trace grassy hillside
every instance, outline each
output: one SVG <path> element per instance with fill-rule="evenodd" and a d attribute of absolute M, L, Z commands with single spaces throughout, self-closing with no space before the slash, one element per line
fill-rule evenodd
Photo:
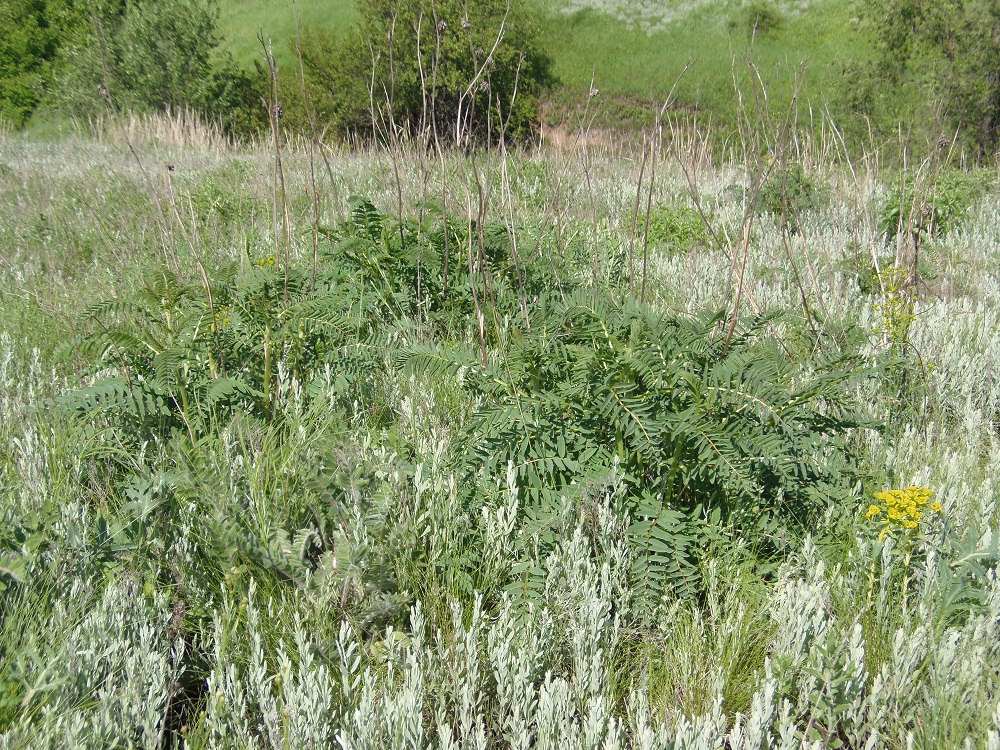
<path fill-rule="evenodd" d="M 226 40 L 227 46 L 240 63 L 249 64 L 262 59 L 262 48 L 257 35 L 261 31 L 272 38 L 275 54 L 280 63 L 290 64 L 294 59 L 289 49 L 289 41 L 296 34 L 296 10 L 302 27 L 321 27 L 338 34 L 355 23 L 357 13 L 354 0 L 299 0 L 294 4 L 289 0 L 222 0 L 219 4 L 220 11 L 219 30 Z"/>
<path fill-rule="evenodd" d="M 734 73 L 745 75 L 751 10 L 740 0 L 689 2 L 641 3 L 634 0 L 529 0 L 529 6 L 539 18 L 544 44 L 551 55 L 560 87 L 551 97 L 555 106 L 549 110 L 558 119 L 585 96 L 593 77 L 604 96 L 600 121 L 610 124 L 648 109 L 649 102 L 663 101 L 687 64 L 692 65 L 676 90 L 681 104 L 715 119 L 731 120 L 734 109 Z M 779 105 L 787 101 L 796 72 L 802 65 L 806 74 L 802 100 L 818 110 L 837 95 L 844 63 L 864 58 L 867 48 L 853 16 L 851 0 L 815 0 L 810 3 L 780 3 L 775 6 L 777 25 L 758 35 L 753 55 Z M 287 41 L 295 32 L 294 9 L 288 0 L 222 0 L 221 29 L 235 55 L 245 63 L 261 57 L 256 35 L 261 27 L 274 38 L 280 62 L 293 63 Z M 297 4 L 303 26 L 320 26 L 336 33 L 349 27 L 357 17 L 353 0 L 299 0 Z"/>
<path fill-rule="evenodd" d="M 538 8 L 544 15 L 543 29 L 554 60 L 556 73 L 567 93 L 586 91 L 594 74 L 598 89 L 615 98 L 663 101 L 687 64 L 691 66 L 676 89 L 680 103 L 716 117 L 729 117 L 734 109 L 734 73 L 743 77 L 747 69 L 749 13 L 741 2 L 706 3 L 647 30 L 589 7 L 570 13 L 551 2 Z M 805 70 L 805 97 L 817 103 L 834 94 L 839 84 L 843 64 L 863 56 L 865 48 L 846 0 L 821 0 L 798 12 L 781 12 L 781 25 L 757 36 L 753 56 L 770 88 L 780 95 L 778 101 L 785 101 L 800 65 Z"/>

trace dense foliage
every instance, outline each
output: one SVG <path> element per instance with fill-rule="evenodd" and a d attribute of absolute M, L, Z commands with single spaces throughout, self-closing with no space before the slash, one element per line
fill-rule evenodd
<path fill-rule="evenodd" d="M 222 123 L 229 133 L 248 134 L 266 125 L 266 111 L 261 102 L 262 73 L 242 71 L 221 48 L 216 28 L 218 10 L 211 0 L 170 0 L 166 2 L 107 0 L 16 0 L 0 8 L 0 115 L 18 127 L 40 106 L 58 110 L 60 114 L 87 118 L 113 111 L 139 112 L 192 109 L 205 118 Z"/>
<path fill-rule="evenodd" d="M 521 141 L 537 133 L 540 93 L 552 82 L 549 59 L 540 46 L 535 24 L 521 0 L 488 0 L 471 5 L 459 0 L 379 0 L 360 5 L 361 24 L 338 41 L 319 29 L 304 36 L 300 45 L 320 123 L 343 135 L 352 134 L 385 140 L 398 137 L 396 128 L 412 133 L 432 130 L 436 136 L 448 142 L 464 143 L 468 139 L 494 138 L 501 134 Z"/>
<path fill-rule="evenodd" d="M 635 302 L 619 304 L 582 292 L 564 301 L 548 300 L 534 308 L 528 328 L 512 330 L 501 368 L 482 369 L 471 357 L 424 347 L 401 353 L 402 362 L 417 372 L 462 372 L 464 387 L 483 398 L 484 407 L 476 414 L 465 438 L 465 464 L 491 487 L 512 471 L 516 486 L 530 504 L 552 507 L 575 482 L 620 474 L 627 509 L 635 528 L 642 585 L 656 600 L 673 587 L 690 595 L 697 588 L 698 572 L 692 564 L 713 533 L 703 524 L 706 517 L 760 540 L 780 527 L 794 539 L 820 514 L 850 497 L 852 460 L 842 438 L 856 424 L 842 389 L 852 373 L 842 362 L 830 362 L 813 374 L 801 370 L 765 334 L 767 319 L 753 320 L 727 340 L 722 313 L 693 318 L 668 316 Z M 661 532 L 656 551 L 647 549 L 651 528 Z"/>
<path fill-rule="evenodd" d="M 131 1 L 116 5 L 105 4 L 85 33 L 64 46 L 53 99 L 61 111 L 86 118 L 112 109 L 134 112 L 194 109 L 207 119 L 221 122 L 229 132 L 245 134 L 257 131 L 266 123 L 266 108 L 261 97 L 263 77 L 259 70 L 254 73 L 243 72 L 221 48 L 216 30 L 217 10 L 211 0 L 170 0 L 166 2 Z"/>
<path fill-rule="evenodd" d="M 865 14 L 876 42 L 878 63 L 871 71 L 866 96 L 870 113 L 893 128 L 893 121 L 906 120 L 928 130 L 931 139 L 943 132 L 946 145 L 956 133 L 980 155 L 994 152 L 1000 136 L 1000 48 L 997 44 L 996 31 L 1000 18 L 1000 5 L 993 0 L 880 0 L 865 4 Z"/>
<path fill-rule="evenodd" d="M 79 32 L 83 22 L 82 5 L 71 0 L 11 0 L 0 6 L 0 118 L 15 127 L 20 127 L 38 106 L 52 81 L 54 65 L 61 45 L 68 38 Z"/>

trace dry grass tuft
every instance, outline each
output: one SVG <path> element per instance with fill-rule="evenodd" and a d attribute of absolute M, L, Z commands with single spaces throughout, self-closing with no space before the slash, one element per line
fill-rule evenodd
<path fill-rule="evenodd" d="M 158 145 L 181 149 L 187 149 L 218 154 L 236 150 L 238 145 L 218 124 L 207 122 L 190 108 L 156 113 L 103 116 L 89 121 L 81 129 L 101 144 L 124 146 L 129 142 L 135 147 Z"/>

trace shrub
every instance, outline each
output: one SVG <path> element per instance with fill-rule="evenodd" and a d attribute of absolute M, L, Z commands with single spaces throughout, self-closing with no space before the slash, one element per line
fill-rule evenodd
<path fill-rule="evenodd" d="M 57 404 L 88 419 L 104 418 L 123 428 L 126 438 L 140 441 L 182 430 L 193 436 L 211 431 L 235 413 L 248 412 L 266 420 L 278 415 L 276 384 L 279 360 L 287 375 L 306 381 L 327 352 L 350 341 L 359 329 L 348 320 L 348 310 L 355 297 L 345 284 L 339 288 L 325 285 L 313 292 L 309 276 L 293 269 L 286 279 L 274 256 L 258 260 L 251 272 L 237 277 L 230 268 L 220 270 L 208 296 L 204 286 L 185 282 L 165 267 L 147 273 L 142 287 L 130 298 L 110 300 L 93 305 L 86 316 L 96 329 L 83 346 L 96 356 L 102 376 L 88 387 L 63 395 Z"/>
<path fill-rule="evenodd" d="M 730 19 L 729 26 L 731 32 L 743 30 L 748 37 L 759 36 L 769 36 L 780 30 L 784 25 L 784 18 L 780 10 L 767 0 L 751 0 L 748 6 L 741 8 L 739 13 Z"/>
<path fill-rule="evenodd" d="M 421 317 L 442 327 L 473 313 L 476 294 L 473 284 L 483 282 L 470 279 L 467 251 L 474 246 L 476 255 L 482 254 L 482 268 L 489 277 L 491 288 L 487 299 L 480 294 L 479 304 L 502 315 L 521 313 L 520 303 L 523 297 L 536 297 L 555 286 L 562 288 L 574 286 L 562 266 L 539 257 L 529 263 L 514 257 L 507 228 L 503 224 L 490 222 L 481 226 L 447 219 L 433 202 L 425 204 L 422 223 L 406 218 L 400 221 L 381 212 L 367 199 L 355 198 L 349 221 L 334 230 L 324 230 L 335 244 L 334 255 L 343 269 L 362 281 L 385 306 L 386 315 Z"/>
<path fill-rule="evenodd" d="M 697 210 L 684 206 L 658 206 L 650 213 L 648 239 L 651 245 L 660 246 L 672 254 L 684 254 L 699 246 L 707 245 L 709 240 L 703 217 Z"/>
<path fill-rule="evenodd" d="M 59 57 L 64 47 L 78 39 L 84 31 L 92 25 L 88 4 L 77 0 L 5 0 L 0 6 L 0 120 L 14 127 L 22 126 L 47 96 L 58 68 Z M 120 7 L 120 0 L 93 0 L 95 8 L 102 12 L 104 8 Z"/>
<path fill-rule="evenodd" d="M 286 269 L 275 255 L 252 259 L 250 271 L 239 275 L 230 266 L 219 269 L 207 290 L 202 284 L 186 282 L 170 269 L 158 268 L 147 273 L 139 290 L 133 296 L 96 303 L 84 318 L 93 331 L 82 348 L 94 356 L 99 377 L 88 387 L 63 395 L 57 402 L 64 409 L 89 419 L 104 418 L 138 441 L 182 430 L 192 435 L 210 432 L 238 413 L 250 413 L 266 421 L 282 416 L 277 384 L 279 361 L 285 375 L 306 384 L 322 370 L 337 382 L 337 391 L 350 401 L 363 394 L 361 383 L 380 368 L 382 348 L 374 345 L 383 326 L 395 321 L 420 317 L 442 328 L 473 313 L 475 292 L 462 249 L 470 246 L 467 223 L 448 224 L 428 210 L 422 226 L 413 220 L 393 221 L 367 200 L 356 198 L 349 220 L 341 227 L 323 230 L 335 243 L 334 261 L 314 278 L 300 269 Z M 520 285 L 526 295 L 538 295 L 550 282 L 549 269 L 541 263 L 518 267 L 511 259 L 508 234 L 501 224 L 483 227 L 482 259 L 492 282 L 491 299 L 480 304 L 497 308 L 500 315 L 520 315 Z"/>
<path fill-rule="evenodd" d="M 804 212 L 817 209 L 822 193 L 816 183 L 806 175 L 801 164 L 793 161 L 783 169 L 779 169 L 771 175 L 762 187 L 758 200 L 758 212 L 780 218 L 783 226 L 789 226 L 794 229 L 798 227 L 798 219 Z"/>
<path fill-rule="evenodd" d="M 305 34 L 302 39 L 303 60 L 319 117 L 341 135 L 355 134 L 367 138 L 383 135 L 389 121 L 412 132 L 433 127 L 441 138 L 449 141 L 495 137 L 501 133 L 518 140 L 533 136 L 538 120 L 538 95 L 551 80 L 549 62 L 539 45 L 536 29 L 521 0 L 486 0 L 476 3 L 472 14 L 468 4 L 455 0 L 376 0 L 361 5 L 361 25 L 339 41 L 320 31 Z"/>
<path fill-rule="evenodd" d="M 229 133 L 250 134 L 266 125 L 266 109 L 262 106 L 263 76 L 259 68 L 254 74 L 241 70 L 227 53 L 220 51 L 221 41 L 216 32 L 217 8 L 212 0 L 171 0 L 164 2 L 144 1 L 122 5 L 104 4 L 98 20 L 101 33 L 98 39 L 92 24 L 76 41 L 63 48 L 53 98 L 56 106 L 73 115 L 89 117 L 106 111 L 109 99 L 117 109 L 131 111 L 143 111 L 192 108 L 208 118 L 219 121 Z"/>
<path fill-rule="evenodd" d="M 54 55 L 55 39 L 45 17 L 45 4 L 36 0 L 13 0 L 0 6 L 0 118 L 17 127 L 23 124 L 38 103 L 48 63 Z"/>
<path fill-rule="evenodd" d="M 996 30 L 1000 17 L 1000 8 L 994 3 L 939 2 L 935 0 L 874 0 L 861 6 L 875 42 L 878 65 L 870 66 L 870 104 L 884 98 L 884 91 L 898 92 L 906 87 L 912 93 L 898 119 L 912 120 L 915 114 L 934 130 L 926 134 L 936 139 L 942 127 L 954 129 L 982 156 L 996 148 L 1000 134 L 1000 78 L 983 72 L 1000 69 L 1000 47 L 996 42 Z M 895 132 L 897 120 L 888 124 Z"/>
<path fill-rule="evenodd" d="M 986 172 L 964 172 L 954 169 L 946 169 L 931 182 L 921 181 L 913 174 L 907 175 L 902 184 L 884 203 L 880 212 L 879 223 L 880 230 L 888 238 L 894 238 L 899 232 L 921 237 L 941 236 L 962 226 L 972 206 L 991 184 L 992 179 Z"/>
<path fill-rule="evenodd" d="M 690 557 L 711 538 L 707 516 L 743 531 L 761 546 L 775 545 L 774 529 L 803 530 L 836 499 L 847 501 L 855 462 L 846 443 L 847 430 L 858 425 L 849 405 L 846 383 L 857 374 L 847 362 L 838 361 L 810 369 L 791 362 L 777 344 L 762 335 L 766 319 L 752 321 L 728 342 L 721 330 L 723 315 L 664 316 L 644 304 L 598 300 L 587 290 L 555 304 L 538 304 L 528 329 L 515 335 L 500 367 L 484 368 L 472 357 L 421 345 L 400 353 L 400 361 L 409 369 L 427 374 L 460 373 L 465 387 L 480 397 L 482 405 L 464 439 L 462 459 L 470 473 L 483 472 L 483 487 L 497 487 L 510 471 L 530 507 L 558 506 L 557 498 L 582 482 L 620 473 L 641 562 L 661 569 L 651 594 L 662 595 L 666 588 L 689 592 L 698 576 Z"/>

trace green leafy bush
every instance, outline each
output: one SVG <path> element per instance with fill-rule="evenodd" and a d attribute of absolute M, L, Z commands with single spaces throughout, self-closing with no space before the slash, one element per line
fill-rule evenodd
<path fill-rule="evenodd" d="M 489 221 L 482 225 L 453 220 L 443 215 L 439 204 L 425 203 L 422 221 L 406 218 L 401 221 L 378 210 L 369 200 L 355 197 L 349 221 L 342 226 L 323 230 L 332 243 L 332 255 L 343 270 L 362 280 L 384 307 L 385 314 L 397 317 L 421 317 L 444 328 L 474 312 L 477 295 L 479 304 L 490 318 L 495 311 L 501 315 L 520 314 L 522 300 L 539 296 L 554 285 L 571 289 L 574 285 L 562 267 L 539 256 L 527 263 L 514 257 L 507 226 Z M 481 272 L 489 276 L 490 290 L 486 293 Z M 475 278 L 470 277 L 470 253 Z"/>
<path fill-rule="evenodd" d="M 780 10 L 770 0 L 752 0 L 749 4 L 744 3 L 737 14 L 730 19 L 729 28 L 731 32 L 743 31 L 750 38 L 756 35 L 765 36 L 773 35 L 784 26 L 785 20 Z"/>
<path fill-rule="evenodd" d="M 879 228 L 888 239 L 902 233 L 907 233 L 921 237 L 941 236 L 962 227 L 973 205 L 994 182 L 993 177 L 984 171 L 966 172 L 955 169 L 946 169 L 931 181 L 918 179 L 914 174 L 907 175 L 904 181 L 884 202 L 879 215 Z"/>
<path fill-rule="evenodd" d="M 498 367 L 484 368 L 472 355 L 458 355 L 433 347 L 415 347 L 399 354 L 401 365 L 422 373 L 461 373 L 466 389 L 483 396 L 482 406 L 464 439 L 464 462 L 470 472 L 485 471 L 487 487 L 512 469 L 519 489 L 536 505 L 579 482 L 621 471 L 635 528 L 632 541 L 649 551 L 650 535 L 664 534 L 650 554 L 669 554 L 671 575 L 660 576 L 656 595 L 677 584 L 688 591 L 697 579 L 689 556 L 707 541 L 706 516 L 743 530 L 763 541 L 777 527 L 802 530 L 832 503 L 848 499 L 855 463 L 844 437 L 858 422 L 849 405 L 846 384 L 857 374 L 847 361 L 833 361 L 812 370 L 791 362 L 777 344 L 763 335 L 767 320 L 756 320 L 739 329 L 730 342 L 720 328 L 723 315 L 666 317 L 633 301 L 619 304 L 581 292 L 566 301 L 537 306 L 528 329 L 517 332 Z"/>
<path fill-rule="evenodd" d="M 697 210 L 684 206 L 658 206 L 651 211 L 649 218 L 648 240 L 651 245 L 660 247 L 670 254 L 685 254 L 698 247 L 707 245 L 709 240 L 708 233 L 703 218 Z"/>
<path fill-rule="evenodd" d="M 37 105 L 43 93 L 49 66 L 57 48 L 56 34 L 49 24 L 46 3 L 39 0 L 11 0 L 0 6 L 0 119 L 16 127 L 21 126 Z"/>
<path fill-rule="evenodd" d="M 354 134 L 368 138 L 388 135 L 390 122 L 413 133 L 432 126 L 445 141 L 495 137 L 501 133 L 518 140 L 531 137 L 537 128 L 539 93 L 551 80 L 549 61 L 541 49 L 534 23 L 521 0 L 487 0 L 470 5 L 459 0 L 378 0 L 360 5 L 361 24 L 338 42 L 322 31 L 307 33 L 302 38 L 302 53 L 316 110 L 323 124 L 341 135 Z"/>
<path fill-rule="evenodd" d="M 136 441 L 180 429 L 194 436 L 216 429 L 234 414 L 247 411 L 267 421 L 282 416 L 275 385 L 279 363 L 287 376 L 305 384 L 324 371 L 348 403 L 363 393 L 372 398 L 370 375 L 380 370 L 385 343 L 380 337 L 397 322 L 421 318 L 441 330 L 464 325 L 475 309 L 473 284 L 482 285 L 482 275 L 469 276 L 468 252 L 483 253 L 483 269 L 491 278 L 491 294 L 479 293 L 480 305 L 491 316 L 521 315 L 523 295 L 537 296 L 550 282 L 550 267 L 538 262 L 521 266 L 512 261 L 506 228 L 496 223 L 479 227 L 447 222 L 429 207 L 422 221 L 390 219 L 366 199 L 356 199 L 347 223 L 323 231 L 332 242 L 332 254 L 315 279 L 303 269 L 290 268 L 287 274 L 276 256 L 249 259 L 250 271 L 238 274 L 233 266 L 219 269 L 209 285 L 184 280 L 166 267 L 146 273 L 142 287 L 132 296 L 94 304 L 86 314 L 90 334 L 83 347 L 94 359 L 100 376 L 89 386 L 59 398 L 60 407 L 89 418 L 108 417 Z"/>
<path fill-rule="evenodd" d="M 223 425 L 232 414 L 247 411 L 267 420 L 280 415 L 276 385 L 279 362 L 289 376 L 306 383 L 326 355 L 364 334 L 353 314 L 358 312 L 354 288 L 348 283 L 325 283 L 314 292 L 309 275 L 292 269 L 286 280 L 273 255 L 256 263 L 254 270 L 240 276 L 225 268 L 217 276 L 209 297 L 204 286 L 183 281 L 164 267 L 146 275 L 143 287 L 131 298 L 97 303 L 87 312 L 94 329 L 86 344 L 103 372 L 114 367 L 114 374 L 100 377 L 90 386 L 59 397 L 58 405 L 89 418 L 103 416 L 124 429 L 123 435 L 134 440 L 167 435 L 180 428 L 193 437 Z M 350 367 L 350 357 L 338 357 L 342 367 Z"/>
<path fill-rule="evenodd" d="M 56 106 L 71 115 L 87 117 L 107 111 L 109 99 L 117 109 L 129 111 L 158 111 L 191 108 L 208 118 L 221 122 L 228 132 L 244 135 L 258 131 L 267 123 L 266 109 L 261 102 L 265 79 L 261 70 L 249 73 L 240 69 L 228 54 L 222 51 L 216 28 L 218 13 L 214 0 L 169 0 L 165 2 L 142 1 L 124 4 L 98 3 L 100 36 L 92 25 L 83 29 L 77 37 L 66 41 L 62 48 L 52 97 Z"/>
<path fill-rule="evenodd" d="M 806 175 L 800 162 L 790 162 L 785 169 L 776 170 L 763 185 L 758 200 L 758 212 L 781 219 L 783 226 L 797 228 L 799 217 L 804 213 L 819 207 L 823 194 L 816 182 Z"/>
<path fill-rule="evenodd" d="M 1000 137 L 1000 78 L 982 73 L 1000 68 L 1000 47 L 996 42 L 996 30 L 1000 17 L 1000 8 L 996 3 L 937 2 L 933 0 L 876 0 L 861 5 L 875 44 L 876 64 L 862 71 L 869 79 L 869 100 L 883 105 L 887 92 L 906 92 L 905 96 L 894 102 L 897 110 L 887 124 L 895 134 L 899 121 L 916 121 L 928 138 L 936 140 L 943 129 L 947 129 L 946 141 L 954 131 L 981 157 L 994 150 Z"/>

